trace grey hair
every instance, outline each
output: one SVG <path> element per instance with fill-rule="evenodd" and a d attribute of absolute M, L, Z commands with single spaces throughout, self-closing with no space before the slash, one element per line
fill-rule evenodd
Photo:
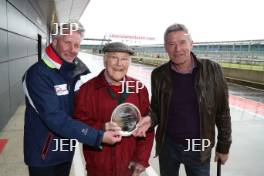
<path fill-rule="evenodd" d="M 175 24 L 170 25 L 166 30 L 164 34 L 164 42 L 166 42 L 166 38 L 169 33 L 174 32 L 182 31 L 186 32 L 187 36 L 188 36 L 189 40 L 192 40 L 191 35 L 190 35 L 188 30 L 186 26 L 182 24 L 178 23 L 173 23 Z"/>
<path fill-rule="evenodd" d="M 79 33 L 81 35 L 81 39 L 85 38 L 84 37 L 85 30 L 82 24 L 77 20 L 72 19 L 70 20 L 69 21 L 65 23 L 61 23 L 61 24 L 54 27 L 53 30 L 54 31 L 58 31 L 58 33 L 54 35 L 54 32 L 52 32 L 52 37 L 53 39 L 57 38 L 64 35 L 61 33 L 61 29 L 63 30 L 70 31 L 72 30 Z"/>

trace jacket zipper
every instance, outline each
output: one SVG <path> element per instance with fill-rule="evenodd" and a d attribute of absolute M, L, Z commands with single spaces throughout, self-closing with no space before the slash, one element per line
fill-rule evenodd
<path fill-rule="evenodd" d="M 199 109 L 201 109 L 200 105 L 201 106 L 203 94 L 201 90 L 202 89 L 199 89 L 197 84 L 198 84 L 197 78 L 197 74 L 200 74 L 197 72 L 195 79 L 195 90 L 197 98 L 198 104 L 199 121 L 199 126 L 200 136 L 199 136 L 201 140 L 202 138 L 202 117 L 201 110 Z M 198 93 L 198 89 L 199 91 L 199 96 Z M 200 150 L 200 154 L 202 153 Z"/>
<path fill-rule="evenodd" d="M 54 135 L 51 133 L 53 132 L 49 132 L 42 150 L 41 155 L 42 160 L 45 160 L 47 155 L 48 151 L 50 145 Z"/>
<path fill-rule="evenodd" d="M 166 118 L 164 122 L 164 126 L 163 133 L 161 141 L 160 149 L 159 150 L 159 154 L 164 144 L 165 139 L 165 135 L 167 127 L 168 121 L 168 117 L 169 107 L 165 110 L 167 111 Z M 169 105 L 170 107 L 170 103 L 172 94 L 172 89 L 169 94 L 169 98 L 168 101 L 169 99 L 168 103 L 169 101 Z M 160 155 L 156 153 L 156 156 Z"/>

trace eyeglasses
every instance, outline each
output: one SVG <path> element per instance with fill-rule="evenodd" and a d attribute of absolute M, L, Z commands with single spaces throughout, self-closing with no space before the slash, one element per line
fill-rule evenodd
<path fill-rule="evenodd" d="M 115 62 L 120 61 L 118 62 L 126 63 L 130 62 L 130 58 L 128 57 L 124 57 L 120 58 L 115 56 L 110 56 L 112 55 L 108 56 L 108 60 L 109 59 Z"/>

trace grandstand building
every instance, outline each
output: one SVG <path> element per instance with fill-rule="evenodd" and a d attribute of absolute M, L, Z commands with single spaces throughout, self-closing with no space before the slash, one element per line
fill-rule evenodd
<path fill-rule="evenodd" d="M 194 53 L 203 58 L 222 59 L 241 59 L 252 60 L 259 61 L 257 60 L 263 61 L 264 59 L 264 39 L 260 40 L 252 40 L 230 41 L 207 42 L 198 42 L 194 43 L 193 50 Z M 154 45 L 144 45 L 132 46 L 135 50 L 138 55 L 157 57 L 167 57 L 163 44 L 158 44 Z M 92 51 L 93 52 L 99 52 L 102 47 L 101 45 L 82 45 L 81 49 L 87 49 Z"/>
<path fill-rule="evenodd" d="M 194 53 L 201 57 L 206 58 L 204 57 L 225 58 L 230 58 L 228 59 L 237 58 L 246 58 L 259 59 L 263 60 L 264 58 L 264 40 L 244 40 L 242 41 L 230 41 L 208 42 L 198 42 L 194 43 L 193 50 Z M 141 55 L 162 56 L 166 56 L 166 55 L 163 44 L 159 44 L 161 45 L 134 46 L 135 49 L 137 53 Z"/>

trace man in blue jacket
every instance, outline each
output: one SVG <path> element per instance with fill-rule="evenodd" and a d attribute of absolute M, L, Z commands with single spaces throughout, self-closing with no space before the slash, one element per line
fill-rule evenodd
<path fill-rule="evenodd" d="M 23 77 L 23 88 L 26 95 L 26 104 L 24 134 L 24 159 L 29 168 L 29 176 L 68 176 L 70 171 L 71 164 L 73 157 L 76 140 L 80 142 L 91 146 L 100 148 L 102 143 L 114 144 L 122 139 L 117 132 L 109 131 L 100 131 L 90 127 L 83 123 L 72 119 L 74 94 L 81 85 L 81 76 L 89 73 L 88 69 L 77 57 L 78 52 L 84 33 L 84 29 L 80 23 L 74 21 L 63 25 L 60 33 L 53 37 L 53 42 L 46 48 L 42 59 L 28 69 Z"/>

